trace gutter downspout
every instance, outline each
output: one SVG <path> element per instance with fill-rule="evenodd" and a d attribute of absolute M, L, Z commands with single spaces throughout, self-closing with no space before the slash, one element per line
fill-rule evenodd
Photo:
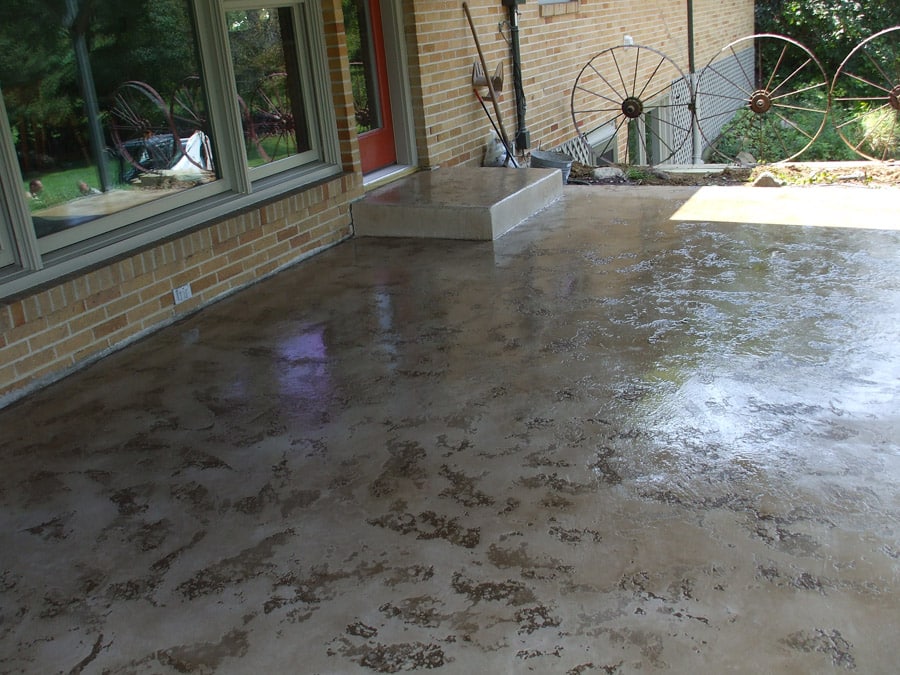
<path fill-rule="evenodd" d="M 509 9 L 509 18 L 513 81 L 515 98 L 517 123 L 514 142 L 516 152 L 522 152 L 530 148 L 530 133 L 527 129 L 525 120 L 526 112 L 526 101 L 522 83 L 520 44 L 518 18 L 518 5 L 523 3 L 527 0 L 502 0 L 502 5 Z"/>

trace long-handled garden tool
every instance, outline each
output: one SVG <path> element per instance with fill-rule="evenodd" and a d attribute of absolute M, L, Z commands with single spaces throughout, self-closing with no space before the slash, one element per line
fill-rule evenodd
<path fill-rule="evenodd" d="M 498 69 L 499 73 L 499 79 L 495 71 L 495 76 L 488 77 L 486 73 L 488 72 L 483 52 L 478 37 L 467 3 L 463 1 L 462 6 L 468 22 L 476 48 L 479 60 L 473 69 L 473 90 L 491 122 L 494 129 L 497 133 L 507 153 L 507 159 L 505 163 L 511 162 L 513 166 L 518 166 L 502 121 L 498 100 L 498 92 L 494 85 L 495 81 L 502 87 L 502 67 Z M 496 123 L 484 103 L 487 98 L 492 102 L 496 119 Z M 478 90 L 486 85 L 489 95 L 483 98 Z"/>

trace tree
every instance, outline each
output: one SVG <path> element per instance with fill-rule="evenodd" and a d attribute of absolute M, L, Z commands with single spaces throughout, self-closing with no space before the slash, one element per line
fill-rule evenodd
<path fill-rule="evenodd" d="M 900 25 L 900 3 L 881 0 L 758 0 L 756 4 L 756 32 L 761 33 L 774 33 L 784 35 L 798 41 L 812 51 L 822 63 L 826 73 L 833 76 L 848 53 L 864 39 L 886 28 Z"/>

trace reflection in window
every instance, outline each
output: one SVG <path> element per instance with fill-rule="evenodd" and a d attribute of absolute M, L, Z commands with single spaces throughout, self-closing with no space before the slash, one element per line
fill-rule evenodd
<path fill-rule="evenodd" d="M 298 50 L 293 10 L 287 7 L 226 12 L 226 18 L 244 134 L 248 165 L 252 167 L 292 156 L 311 149 L 302 92 L 300 68 L 296 57 Z"/>
<path fill-rule="evenodd" d="M 357 132 L 361 134 L 381 127 L 381 113 L 377 88 L 376 61 L 371 40 L 371 19 L 368 0 L 343 0 L 344 27 L 348 50 L 351 80 L 357 128 Z"/>
<path fill-rule="evenodd" d="M 37 237 L 42 237 L 215 180 L 216 172 L 189 0 L 69 0 L 65 3 L 4 0 L 0 9 L 0 44 L 5 54 L 17 54 L 15 59 L 0 59 L 0 79 L 22 178 L 22 189 L 28 201 Z"/>

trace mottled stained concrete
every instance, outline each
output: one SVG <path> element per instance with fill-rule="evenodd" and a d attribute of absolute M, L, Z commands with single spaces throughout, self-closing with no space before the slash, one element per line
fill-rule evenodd
<path fill-rule="evenodd" d="M 567 188 L 563 199 L 494 243 L 361 239 L 348 242 L 184 321 L 0 412 L 0 673 L 343 673 L 430 670 L 447 673 L 551 673 L 896 672 L 900 647 L 900 231 L 669 222 L 687 191 Z"/>

